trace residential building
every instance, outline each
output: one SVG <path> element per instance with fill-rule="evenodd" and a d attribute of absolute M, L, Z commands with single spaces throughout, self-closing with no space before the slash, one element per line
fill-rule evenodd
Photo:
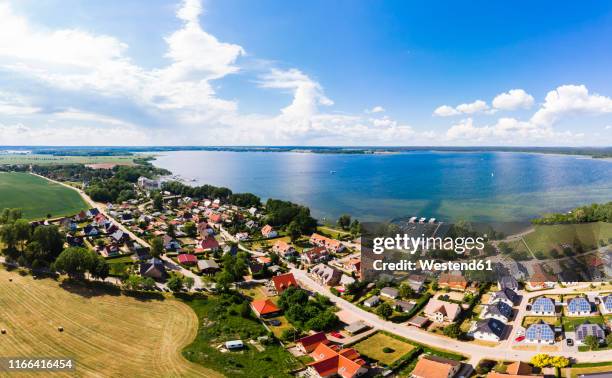
<path fill-rule="evenodd" d="M 539 297 L 531 304 L 531 312 L 533 315 L 548 316 L 555 316 L 556 314 L 555 305 L 554 301 L 550 298 L 544 297 Z"/>
<path fill-rule="evenodd" d="M 139 177 L 137 181 L 137 185 L 141 188 L 147 190 L 156 190 L 160 189 L 160 185 L 159 181 L 150 179 L 146 177 Z"/>
<path fill-rule="evenodd" d="M 452 378 L 458 373 L 461 367 L 461 362 L 431 355 L 423 355 L 418 361 L 410 376 L 412 378 Z"/>
<path fill-rule="evenodd" d="M 400 312 L 408 313 L 409 312 L 414 308 L 415 304 L 416 303 L 401 300 L 397 300 L 396 302 L 395 300 L 395 309 Z"/>
<path fill-rule="evenodd" d="M 601 308 L 601 312 L 604 314 L 612 314 L 612 295 L 607 295 L 606 297 L 602 298 L 600 306 Z"/>
<path fill-rule="evenodd" d="M 458 304 L 447 302 L 437 299 L 431 298 L 425 307 L 424 312 L 426 316 L 434 322 L 441 323 L 446 321 L 451 322 L 455 320 L 461 312 L 461 308 Z"/>
<path fill-rule="evenodd" d="M 468 288 L 468 283 L 466 279 L 462 275 L 458 274 L 448 273 L 443 273 L 439 275 L 438 284 L 438 288 L 448 288 L 452 290 L 460 291 L 464 291 Z"/>
<path fill-rule="evenodd" d="M 586 337 L 589 336 L 595 336 L 602 344 L 605 340 L 605 332 L 601 325 L 593 323 L 590 323 L 587 319 L 585 322 L 575 327 L 575 338 L 577 343 L 583 345 Z"/>
<path fill-rule="evenodd" d="M 528 282 L 526 284 L 527 289 L 532 290 L 540 290 L 554 288 L 557 280 L 556 277 L 544 271 L 540 265 L 535 265 L 533 268 L 533 274 L 528 278 Z"/>
<path fill-rule="evenodd" d="M 374 295 L 364 301 L 363 304 L 364 306 L 372 308 L 376 306 L 380 303 L 380 298 L 376 295 Z"/>
<path fill-rule="evenodd" d="M 315 246 L 324 247 L 330 252 L 335 253 L 341 252 L 346 248 L 340 241 L 326 237 L 317 233 L 313 233 L 310 238 L 310 243 Z"/>
<path fill-rule="evenodd" d="M 496 303 L 485 306 L 481 313 L 480 317 L 483 319 L 495 319 L 505 323 L 508 323 L 512 317 L 513 309 L 506 303 L 501 301 L 497 301 Z"/>
<path fill-rule="evenodd" d="M 511 307 L 515 304 L 519 297 L 517 293 L 513 290 L 509 288 L 505 288 L 492 294 L 489 301 L 489 304 L 494 304 L 498 302 L 502 302 L 506 304 Z"/>
<path fill-rule="evenodd" d="M 251 302 L 251 307 L 258 317 L 262 318 L 263 317 L 272 317 L 280 314 L 281 309 L 276 306 L 270 299 L 266 299 L 262 300 L 258 300 Z"/>
<path fill-rule="evenodd" d="M 179 263 L 183 265 L 195 265 L 199 262 L 198 261 L 196 256 L 191 254 L 179 254 L 177 258 Z"/>
<path fill-rule="evenodd" d="M 282 294 L 287 288 L 292 287 L 299 287 L 292 272 L 272 277 L 271 281 L 277 294 Z"/>
<path fill-rule="evenodd" d="M 531 343 L 544 344 L 553 344 L 555 340 L 555 333 L 552 327 L 548 324 L 541 320 L 536 323 L 529 325 L 525 333 L 525 342 Z"/>
<path fill-rule="evenodd" d="M 198 260 L 197 264 L 198 266 L 199 271 L 203 274 L 209 275 L 213 275 L 221 270 L 218 264 L 213 260 Z"/>
<path fill-rule="evenodd" d="M 311 335 L 306 336 L 297 340 L 295 345 L 304 353 L 311 353 L 318 345 L 322 343 L 326 345 L 330 343 L 326 336 L 325 332 L 319 332 Z"/>
<path fill-rule="evenodd" d="M 261 230 L 261 234 L 266 238 L 273 238 L 278 236 L 277 230 L 276 232 L 271 225 L 265 225 Z"/>
<path fill-rule="evenodd" d="M 567 315 L 572 316 L 587 316 L 591 314 L 591 304 L 586 298 L 582 297 L 577 297 L 570 299 L 567 305 Z"/>
<path fill-rule="evenodd" d="M 338 284 L 342 275 L 341 271 L 333 267 L 323 264 L 319 264 L 312 268 L 310 272 L 313 277 L 320 282 L 328 286 L 334 286 Z"/>
<path fill-rule="evenodd" d="M 474 326 L 470 333 L 475 339 L 490 341 L 500 341 L 504 334 L 505 330 L 505 324 L 501 321 L 497 319 L 491 318 L 486 319 L 477 321 Z"/>
<path fill-rule="evenodd" d="M 308 265 L 312 265 L 326 261 L 329 259 L 330 255 L 325 247 L 317 247 L 304 251 L 301 255 L 301 260 L 304 264 Z"/>
<path fill-rule="evenodd" d="M 277 241 L 276 241 L 272 248 L 272 251 L 278 255 L 283 258 L 287 258 L 293 256 L 295 256 L 297 253 L 294 247 L 290 244 L 283 240 L 279 240 Z"/>
<path fill-rule="evenodd" d="M 393 287 L 385 287 L 380 290 L 380 295 L 391 299 L 396 299 L 399 295 L 399 290 Z"/>
<path fill-rule="evenodd" d="M 519 285 L 517 279 L 512 276 L 507 275 L 500 278 L 498 282 L 498 286 L 499 290 L 504 290 L 502 289 L 508 288 L 516 292 L 519 288 Z"/>
<path fill-rule="evenodd" d="M 307 368 L 309 376 L 323 378 L 339 376 L 345 378 L 351 378 L 360 376 L 366 373 L 368 369 L 366 362 L 362 359 L 358 352 L 353 348 L 341 349 L 337 345 L 329 346 L 321 342 L 310 355 L 315 361 L 308 364 Z"/>
<path fill-rule="evenodd" d="M 141 276 L 146 277 L 150 277 L 156 279 L 162 279 L 166 276 L 166 272 L 164 264 L 162 260 L 156 258 L 152 258 L 147 261 L 140 264 L 140 272 Z"/>

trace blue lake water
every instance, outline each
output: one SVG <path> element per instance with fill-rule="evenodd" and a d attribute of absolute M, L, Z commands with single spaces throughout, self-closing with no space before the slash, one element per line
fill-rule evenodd
<path fill-rule="evenodd" d="M 612 161 L 572 156 L 505 152 L 424 152 L 366 155 L 253 152 L 197 151 L 176 151 L 160 154 L 154 164 L 187 179 L 196 179 L 191 185 L 206 184 L 228 187 L 235 192 L 251 192 L 265 198 L 286 199 L 309 206 L 314 216 L 324 220 L 332 221 L 345 212 L 363 220 L 384 220 L 396 217 L 418 215 L 452 221 L 459 219 L 493 222 L 524 221 L 545 212 L 564 211 L 579 205 L 612 200 Z"/>

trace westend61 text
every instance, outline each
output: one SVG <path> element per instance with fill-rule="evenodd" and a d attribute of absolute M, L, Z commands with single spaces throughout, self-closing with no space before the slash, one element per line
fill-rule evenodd
<path fill-rule="evenodd" d="M 434 260 L 421 260 L 415 261 L 401 260 L 397 262 L 384 262 L 381 260 L 377 260 L 373 262 L 373 270 L 382 271 L 411 271 L 416 270 L 439 271 L 493 271 L 491 260 L 474 260 L 463 262 L 437 262 Z"/>

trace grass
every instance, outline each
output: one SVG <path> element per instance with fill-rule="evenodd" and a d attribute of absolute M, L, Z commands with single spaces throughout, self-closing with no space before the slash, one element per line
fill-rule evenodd
<path fill-rule="evenodd" d="M 536 323 L 540 320 L 544 321 L 545 322 L 550 325 L 556 326 L 561 325 L 561 321 L 560 318 L 556 317 L 536 316 L 525 316 L 522 322 L 522 326 L 526 328 L 527 327 L 532 324 Z"/>
<path fill-rule="evenodd" d="M 590 374 L 595 373 L 608 372 L 612 371 L 612 365 L 611 363 L 607 363 L 607 365 L 603 366 L 582 367 L 576 368 L 572 367 L 570 370 L 570 377 L 572 378 L 576 378 L 581 374 Z M 564 373 L 563 377 L 567 376 Z M 569 369 L 564 369 L 567 370 Z"/>
<path fill-rule="evenodd" d="M 416 347 L 408 343 L 403 341 L 389 336 L 383 333 L 379 332 L 359 342 L 352 346 L 361 354 L 389 366 L 414 349 Z M 389 353 L 385 353 L 382 349 L 386 347 L 393 349 L 393 352 Z"/>
<path fill-rule="evenodd" d="M 28 155 L 20 154 L 0 154 L 0 165 L 53 165 L 76 164 L 102 164 L 106 163 L 110 164 L 127 165 L 134 165 L 133 159 L 140 156 L 57 156 L 41 154 L 32 154 Z"/>
<path fill-rule="evenodd" d="M 260 321 L 252 317 L 244 319 L 237 311 L 235 298 L 218 296 L 205 299 L 193 299 L 185 302 L 196 312 L 200 324 L 196 339 L 183 350 L 183 355 L 189 360 L 223 373 L 224 375 L 234 377 L 290 377 L 289 371 L 303 365 L 281 346 L 277 342 L 265 346 L 265 350 L 259 351 L 247 341 L 268 334 Z M 217 347 L 228 340 L 242 339 L 246 347 L 240 351 L 222 353 Z"/>
<path fill-rule="evenodd" d="M 0 269 L 0 328 L 7 329 L 7 334 L 0 336 L 0 356 L 24 357 L 41 356 L 70 356 L 76 360 L 76 373 L 45 373 L 44 376 L 198 376 L 217 377 L 221 375 L 196 364 L 191 363 L 181 356 L 180 350 L 196 337 L 198 322 L 196 315 L 188 306 L 176 300 L 146 300 L 76 285 L 64 284 L 48 279 L 37 279 Z M 41 373 L 22 373 L 26 377 L 38 377 Z M 63 333 L 57 330 L 58 325 L 64 327 Z"/>
<path fill-rule="evenodd" d="M 31 220 L 45 218 L 49 213 L 53 217 L 71 215 L 75 214 L 84 209 L 87 209 L 87 205 L 76 191 L 70 189 L 55 183 L 52 183 L 42 178 L 25 173 L 0 173 L 0 209 L 7 208 L 18 208 L 22 209 L 24 218 Z"/>
<path fill-rule="evenodd" d="M 600 239 L 606 242 L 612 237 L 612 224 L 603 222 L 595 222 L 593 223 L 571 224 L 549 225 L 535 225 L 534 231 L 524 236 L 524 241 L 534 253 L 541 251 L 547 259 L 551 257 L 550 252 L 553 248 L 557 249 L 560 257 L 564 255 L 560 244 L 567 244 L 573 247 L 574 241 L 579 241 L 586 252 L 593 247 L 598 248 Z M 512 245 L 518 250 L 526 250 L 522 242 L 517 242 Z"/>
<path fill-rule="evenodd" d="M 590 323 L 597 324 L 604 324 L 604 319 L 600 316 L 595 316 L 593 317 L 563 317 L 562 322 L 565 331 L 574 331 L 577 326 L 583 324 L 587 319 Z"/>

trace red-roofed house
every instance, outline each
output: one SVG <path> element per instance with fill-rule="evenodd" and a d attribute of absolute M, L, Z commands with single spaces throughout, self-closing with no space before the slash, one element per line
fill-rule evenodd
<path fill-rule="evenodd" d="M 208 236 L 208 237 L 198 241 L 196 245 L 196 249 L 198 249 L 198 252 L 202 252 L 209 251 L 213 252 L 219 249 L 219 244 L 217 240 L 212 236 Z"/>
<path fill-rule="evenodd" d="M 296 281 L 292 273 L 288 273 L 276 276 L 271 279 L 277 294 L 280 294 L 290 286 L 298 287 L 299 286 Z"/>
<path fill-rule="evenodd" d="M 438 286 L 441 288 L 448 288 L 452 290 L 463 291 L 467 290 L 468 283 L 466 279 L 460 274 L 446 273 L 442 273 L 438 280 Z"/>
<path fill-rule="evenodd" d="M 178 255 L 178 260 L 180 264 L 187 265 L 193 265 L 197 264 L 197 258 L 195 255 L 187 254 L 182 254 Z"/>
<path fill-rule="evenodd" d="M 323 262 L 328 260 L 330 256 L 326 248 L 322 246 L 319 246 L 303 252 L 301 256 L 301 260 L 304 264 L 311 265 Z"/>
<path fill-rule="evenodd" d="M 365 374 L 368 370 L 366 363 L 353 348 L 340 350 L 336 347 L 330 347 L 320 342 L 310 356 L 316 361 L 308 364 L 308 371 L 311 376 L 325 378 L 339 376 L 345 378 L 350 378 L 359 376 Z"/>
<path fill-rule="evenodd" d="M 284 258 L 290 257 L 291 256 L 295 256 L 297 253 L 294 247 L 290 244 L 283 240 L 279 240 L 273 245 L 272 250 L 273 252 Z"/>
<path fill-rule="evenodd" d="M 272 226 L 268 225 L 265 225 L 261 230 L 262 235 L 267 238 L 272 238 L 278 236 L 278 233 L 274 230 Z"/>
<path fill-rule="evenodd" d="M 313 351 L 318 345 L 322 343 L 326 345 L 330 342 L 329 341 L 326 336 L 325 332 L 320 332 L 301 338 L 296 342 L 298 349 L 305 353 L 309 353 Z"/>
<path fill-rule="evenodd" d="M 269 299 L 259 300 L 251 302 L 251 307 L 258 317 L 267 317 L 274 316 L 279 314 L 281 310 Z"/>
<path fill-rule="evenodd" d="M 324 247 L 329 251 L 335 253 L 340 252 L 346 248 L 340 241 L 334 239 L 328 238 L 322 235 L 315 233 L 313 233 L 310 238 L 309 242 L 313 245 L 317 246 Z"/>

